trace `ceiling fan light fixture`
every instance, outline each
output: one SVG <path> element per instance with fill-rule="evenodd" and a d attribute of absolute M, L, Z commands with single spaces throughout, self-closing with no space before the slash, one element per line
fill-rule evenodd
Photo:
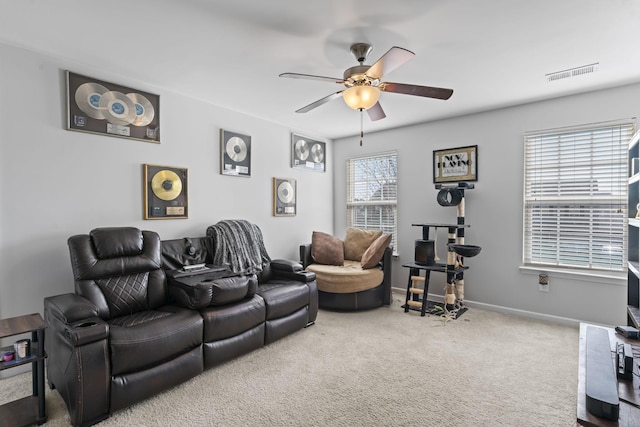
<path fill-rule="evenodd" d="M 360 85 L 358 86 L 354 86 L 347 89 L 342 92 L 343 98 L 346 104 L 351 108 L 355 110 L 365 110 L 371 108 L 378 102 L 380 95 L 380 90 L 378 87 L 367 85 Z"/>

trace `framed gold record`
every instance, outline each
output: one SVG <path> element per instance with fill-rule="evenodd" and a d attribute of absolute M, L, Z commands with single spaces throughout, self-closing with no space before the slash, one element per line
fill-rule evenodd
<path fill-rule="evenodd" d="M 296 168 L 322 172 L 326 172 L 326 143 L 321 141 L 314 140 L 314 139 L 293 133 L 291 135 L 291 164 L 292 168 Z"/>
<path fill-rule="evenodd" d="M 221 159 L 221 174 L 234 176 L 247 177 L 251 177 L 251 137 L 246 135 L 241 134 L 221 129 L 220 145 L 221 151 L 220 157 Z"/>
<path fill-rule="evenodd" d="M 183 219 L 188 218 L 188 170 L 185 168 L 143 164 L 144 188 L 144 219 Z"/>
<path fill-rule="evenodd" d="M 296 180 L 287 178 L 277 178 L 273 177 L 273 216 L 295 216 L 297 213 L 297 195 Z"/>

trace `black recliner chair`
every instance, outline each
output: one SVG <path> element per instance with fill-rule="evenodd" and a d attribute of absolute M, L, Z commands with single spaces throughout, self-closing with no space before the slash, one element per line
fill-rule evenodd
<path fill-rule="evenodd" d="M 157 233 L 131 228 L 105 228 L 93 230 L 89 235 L 76 235 L 68 239 L 76 292 L 44 298 L 44 314 L 48 326 L 45 348 L 48 355 L 47 370 L 49 386 L 58 390 L 65 402 L 73 425 L 91 424 L 106 418 L 108 414 L 170 388 L 203 372 L 203 317 L 196 311 L 169 304 L 166 278 L 161 266 L 161 242 Z"/>

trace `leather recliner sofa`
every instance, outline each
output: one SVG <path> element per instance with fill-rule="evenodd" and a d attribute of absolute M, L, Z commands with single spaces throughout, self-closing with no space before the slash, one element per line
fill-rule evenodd
<path fill-rule="evenodd" d="M 178 298 L 179 290 L 168 284 L 165 268 L 173 268 L 169 260 L 179 252 L 184 253 L 191 241 L 167 241 L 166 246 L 155 232 L 126 227 L 93 229 L 89 234 L 72 236 L 68 241 L 76 292 L 44 298 L 44 314 L 48 327 L 45 347 L 47 354 L 47 375 L 49 386 L 59 392 L 66 404 L 73 425 L 90 425 L 105 419 L 112 413 L 181 383 L 212 367 L 272 342 L 313 323 L 317 316 L 318 302 L 315 274 L 303 271 L 298 263 L 275 259 L 258 275 L 237 275 L 216 281 L 223 294 L 212 295 L 206 307 L 192 308 Z M 194 239 L 203 249 L 201 256 L 207 261 L 211 260 L 210 245 L 207 237 Z M 227 282 L 233 291 L 224 291 Z"/>

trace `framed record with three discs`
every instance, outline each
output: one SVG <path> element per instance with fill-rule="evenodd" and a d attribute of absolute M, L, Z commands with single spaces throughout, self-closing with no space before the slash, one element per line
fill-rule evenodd
<path fill-rule="evenodd" d="M 159 97 L 160 96 L 103 81 L 66 71 L 67 81 L 67 129 L 92 133 L 96 133 L 157 143 L 160 143 L 159 116 L 160 112 Z"/>
<path fill-rule="evenodd" d="M 221 174 L 226 175 L 249 177 L 251 176 L 251 137 L 249 136 L 224 130 L 221 129 Z"/>
<path fill-rule="evenodd" d="M 183 168 L 143 164 L 144 184 L 144 219 L 168 219 L 172 218 L 181 219 L 188 218 L 188 170 Z"/>
<path fill-rule="evenodd" d="M 292 167 L 309 170 L 324 172 L 326 171 L 326 142 L 317 141 L 297 134 L 292 134 L 291 148 L 292 156 Z"/>
<path fill-rule="evenodd" d="M 296 181 L 295 179 L 281 178 L 277 178 L 273 177 L 273 216 L 295 216 L 297 212 L 297 206 Z"/>

